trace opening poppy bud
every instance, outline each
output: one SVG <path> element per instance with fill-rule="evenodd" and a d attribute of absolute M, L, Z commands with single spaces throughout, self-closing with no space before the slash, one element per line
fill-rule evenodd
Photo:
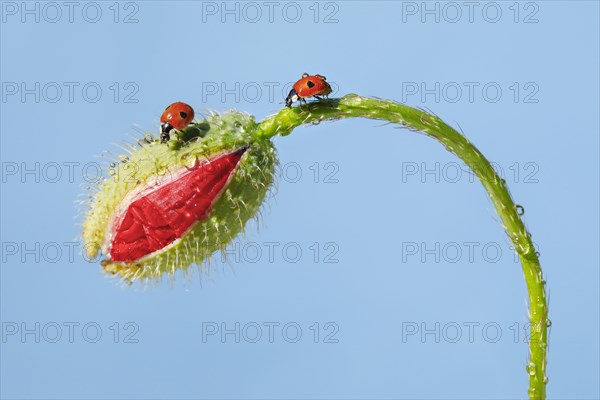
<path fill-rule="evenodd" d="M 252 136 L 257 127 L 254 118 L 246 114 L 231 112 L 221 116 L 215 115 L 200 123 L 193 124 L 182 131 L 182 140 L 173 146 L 165 146 L 159 139 L 143 140 L 131 148 L 131 154 L 112 164 L 108 177 L 103 180 L 96 194 L 92 196 L 83 226 L 84 247 L 89 258 L 96 257 L 99 251 L 103 254 L 102 266 L 106 272 L 119 275 L 127 281 L 160 277 L 181 270 L 187 270 L 192 264 L 200 265 L 215 252 L 222 249 L 243 230 L 248 220 L 256 215 L 273 181 L 276 158 L 274 147 L 269 139 L 262 139 Z"/>

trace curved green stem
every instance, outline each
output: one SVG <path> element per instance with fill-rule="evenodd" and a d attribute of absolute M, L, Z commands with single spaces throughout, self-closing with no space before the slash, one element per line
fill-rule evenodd
<path fill-rule="evenodd" d="M 527 369 L 529 376 L 529 397 L 533 399 L 544 399 L 546 395 L 546 364 L 548 309 L 541 267 L 530 235 L 518 214 L 523 209 L 514 203 L 504 180 L 497 175 L 490 163 L 468 139 L 433 114 L 391 101 L 364 97 L 351 94 L 338 99 L 323 100 L 299 107 L 284 109 L 260 123 L 256 135 L 264 139 L 279 135 L 285 136 L 291 133 L 293 129 L 303 124 L 315 124 L 325 120 L 360 117 L 397 123 L 411 130 L 422 132 L 437 140 L 469 166 L 480 180 L 491 199 L 508 235 L 512 242 L 520 258 L 528 290 L 530 327 L 529 358 Z"/>

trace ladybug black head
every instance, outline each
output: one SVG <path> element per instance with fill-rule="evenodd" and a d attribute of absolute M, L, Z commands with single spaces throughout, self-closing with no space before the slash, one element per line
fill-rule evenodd
<path fill-rule="evenodd" d="M 161 140 L 162 143 L 166 143 L 170 140 L 170 136 L 169 132 L 173 129 L 173 126 L 167 122 L 165 122 L 161 124 L 161 132 L 160 136 Z"/>
<path fill-rule="evenodd" d="M 168 134 L 173 128 L 173 127 L 170 123 L 166 122 L 165 122 L 161 124 L 161 133 L 165 133 Z"/>
<path fill-rule="evenodd" d="M 295 89 L 291 89 L 285 101 L 286 107 L 292 108 L 291 107 L 292 103 L 298 100 L 298 96 L 296 91 Z"/>

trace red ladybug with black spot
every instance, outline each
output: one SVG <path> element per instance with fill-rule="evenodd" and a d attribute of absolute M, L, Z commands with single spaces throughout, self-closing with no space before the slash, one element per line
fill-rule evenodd
<path fill-rule="evenodd" d="M 173 129 L 178 130 L 182 130 L 191 123 L 194 117 L 194 109 L 189 105 L 182 102 L 175 102 L 168 106 L 164 111 L 160 119 L 161 125 L 161 142 L 165 143 L 169 141 L 170 137 L 170 133 Z"/>
<path fill-rule="evenodd" d="M 326 81 L 326 77 L 318 74 L 312 76 L 307 73 L 304 73 L 301 79 L 294 84 L 285 101 L 286 106 L 291 108 L 292 104 L 296 101 L 300 101 L 302 103 L 306 103 L 306 98 L 313 97 L 320 99 L 329 95 L 332 91 L 331 86 Z"/>

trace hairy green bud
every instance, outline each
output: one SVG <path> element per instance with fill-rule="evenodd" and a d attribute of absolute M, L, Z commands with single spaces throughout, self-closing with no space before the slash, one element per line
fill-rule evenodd
<path fill-rule="evenodd" d="M 250 218 L 255 217 L 273 181 L 276 158 L 275 150 L 270 140 L 256 137 L 257 123 L 252 116 L 235 111 L 222 115 L 214 115 L 183 130 L 167 144 L 160 143 L 159 139 L 148 135 L 132 147 L 129 155 L 120 157 L 120 161 L 111 165 L 109 176 L 100 185 L 97 193 L 91 199 L 84 224 L 83 236 L 87 257 L 95 257 L 100 250 L 104 256 L 103 267 L 109 273 L 119 275 L 127 281 L 160 277 L 194 265 L 200 265 L 216 251 L 221 250 L 242 231 Z M 177 207 L 177 203 L 195 194 L 199 196 L 190 201 L 200 208 L 203 200 L 209 207 L 194 218 L 183 206 L 175 216 L 169 209 Z M 200 179 L 207 186 L 206 193 L 194 193 L 193 185 L 177 182 L 199 168 L 205 169 Z M 221 170 L 213 161 L 238 151 L 238 158 L 224 166 L 233 168 Z M 171 183 L 179 184 L 177 189 L 166 195 L 158 190 Z M 193 223 L 184 232 L 176 233 L 185 218 Z M 131 249 L 137 256 L 118 254 L 117 247 L 126 250 Z M 151 205 L 141 209 L 132 207 L 141 201 Z M 125 229 L 132 221 L 137 225 L 136 229 Z M 128 239 L 133 236 L 131 243 L 122 241 L 121 237 Z M 171 219 L 166 223 L 162 215 Z"/>

